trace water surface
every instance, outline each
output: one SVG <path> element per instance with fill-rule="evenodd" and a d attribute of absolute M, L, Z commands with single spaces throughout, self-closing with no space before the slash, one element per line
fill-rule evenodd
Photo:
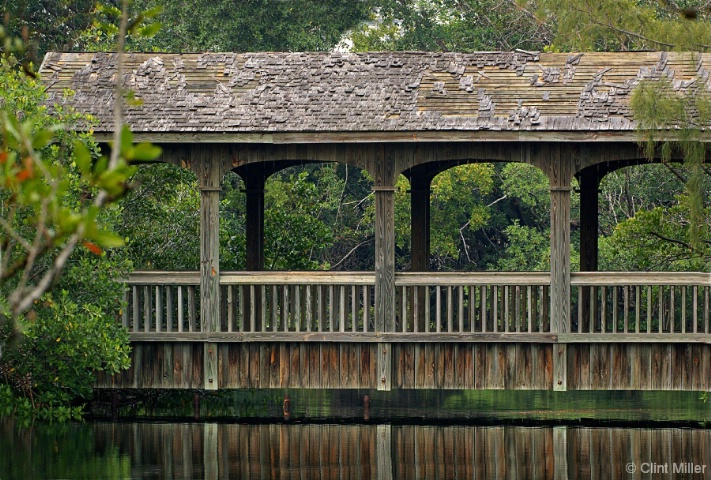
<path fill-rule="evenodd" d="M 213 479 L 404 479 L 492 479 L 689 478 L 711 478 L 711 430 L 681 428 L 553 427 L 360 424 L 256 424 L 216 423 L 98 422 L 60 426 L 38 425 L 22 429 L 8 420 L 0 423 L 0 480 L 42 478 L 112 479 L 140 478 Z"/>

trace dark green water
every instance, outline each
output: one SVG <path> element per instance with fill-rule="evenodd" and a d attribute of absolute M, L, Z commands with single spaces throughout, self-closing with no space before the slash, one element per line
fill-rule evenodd
<path fill-rule="evenodd" d="M 130 478 L 225 479 L 487 479 L 506 479 L 711 478 L 711 431 L 704 429 L 671 428 L 559 427 L 355 424 L 255 424 L 219 423 L 95 422 L 54 427 L 44 424 L 21 429 L 10 421 L 0 422 L 0 479 L 125 479 Z"/>
<path fill-rule="evenodd" d="M 103 392 L 92 406 L 93 420 L 57 426 L 38 423 L 23 425 L 0 419 L 0 480 L 17 479 L 175 478 L 184 479 L 506 479 L 711 478 L 711 451 L 710 406 L 694 392 L 612 392 L 400 391 L 396 392 L 243 390 L 218 392 L 127 392 L 119 399 L 116 423 L 111 421 L 110 392 Z M 284 395 L 289 394 L 289 420 L 284 419 Z M 196 413 L 195 393 L 200 402 Z M 201 420 L 192 420 L 197 412 Z"/>
<path fill-rule="evenodd" d="M 373 422 L 464 422 L 468 423 L 508 421 L 579 422 L 679 422 L 702 426 L 711 425 L 711 403 L 702 401 L 699 392 L 620 391 L 575 391 L 563 392 L 541 391 L 463 391 L 403 390 L 388 392 L 345 390 L 227 390 L 212 393 L 198 392 L 200 404 L 199 413 L 201 419 L 283 419 L 283 399 L 289 394 L 291 419 L 306 421 L 321 420 L 362 421 L 365 415 L 365 395 L 369 397 L 368 419 Z M 137 392 L 124 395 L 119 402 L 119 418 L 194 418 L 195 393 L 186 391 L 153 391 L 149 395 Z M 110 392 L 102 392 L 101 401 L 94 403 L 92 410 L 98 417 L 111 418 Z"/>

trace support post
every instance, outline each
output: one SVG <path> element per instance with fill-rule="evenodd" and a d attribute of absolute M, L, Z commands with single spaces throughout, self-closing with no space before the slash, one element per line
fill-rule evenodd
<path fill-rule="evenodd" d="M 201 195 L 200 214 L 200 313 L 201 331 L 207 333 L 217 332 L 220 324 L 219 255 L 219 194 L 221 190 L 220 186 L 223 172 L 221 163 L 214 152 L 209 148 L 204 147 L 199 149 L 194 153 L 191 163 L 197 174 Z M 216 390 L 218 386 L 217 371 L 218 343 L 204 342 L 204 363 L 203 368 L 204 386 L 205 390 Z"/>
<path fill-rule="evenodd" d="M 598 271 L 598 241 L 599 219 L 599 203 L 598 192 L 602 175 L 598 172 L 596 167 L 590 167 L 581 171 L 579 176 L 580 196 L 580 271 Z"/>
<path fill-rule="evenodd" d="M 244 176 L 246 191 L 246 271 L 261 271 L 264 267 L 264 192 L 266 177 L 261 171 L 249 170 Z"/>
<path fill-rule="evenodd" d="M 430 173 L 413 172 L 410 177 L 411 195 L 411 268 L 412 272 L 425 272 L 429 270 L 430 248 L 430 189 L 432 177 Z M 415 287 L 413 293 L 417 301 L 417 318 L 412 318 L 417 324 L 417 329 L 420 333 L 425 331 L 425 311 L 424 304 L 428 299 L 426 288 Z"/>
<path fill-rule="evenodd" d="M 252 169 L 246 170 L 243 177 L 246 189 L 246 260 L 245 265 L 247 271 L 260 271 L 264 269 L 264 191 L 267 176 L 261 165 L 257 165 Z M 245 318 L 251 318 L 250 305 L 254 304 L 255 312 L 255 331 L 263 331 L 263 313 L 261 309 L 261 289 L 257 287 L 254 291 L 254 302 L 246 302 L 247 308 L 245 312 Z M 249 298 L 250 293 L 249 286 L 245 286 L 245 298 Z"/>
<path fill-rule="evenodd" d="M 578 176 L 580 191 L 580 271 L 598 271 L 598 258 L 599 202 L 598 191 L 602 175 L 598 170 L 598 165 L 583 169 Z M 578 319 L 581 324 L 581 332 L 592 332 L 594 319 L 590 318 L 590 303 L 597 300 L 591 298 L 591 288 L 583 287 L 581 296 L 578 300 L 581 304 L 582 318 Z"/>
<path fill-rule="evenodd" d="M 547 157 L 542 159 L 547 165 L 547 171 L 550 183 L 551 209 L 550 245 L 551 253 L 550 265 L 551 271 L 550 304 L 551 326 L 551 333 L 568 333 L 570 329 L 570 297 L 571 293 L 570 280 L 570 211 L 572 166 L 574 162 L 569 150 L 559 145 L 550 145 L 541 152 Z M 553 389 L 563 391 L 567 389 L 567 344 L 554 343 L 553 348 Z"/>
<path fill-rule="evenodd" d="M 394 219 L 394 197 L 395 187 L 394 160 L 384 154 L 373 157 L 375 210 L 375 333 L 390 332 L 394 331 L 395 323 L 395 242 Z M 392 379 L 392 354 L 391 343 L 378 343 L 378 390 L 390 390 Z"/>

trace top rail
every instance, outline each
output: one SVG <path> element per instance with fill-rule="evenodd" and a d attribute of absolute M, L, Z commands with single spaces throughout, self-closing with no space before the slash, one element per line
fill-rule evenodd
<path fill-rule="evenodd" d="M 697 272 L 575 272 L 571 274 L 571 286 L 606 286 L 649 285 L 702 286 L 711 286 L 711 273 Z"/>

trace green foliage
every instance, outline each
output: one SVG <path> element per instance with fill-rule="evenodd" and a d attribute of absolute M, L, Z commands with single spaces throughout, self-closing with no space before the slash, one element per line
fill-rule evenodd
<path fill-rule="evenodd" d="M 120 218 L 116 227 L 117 232 L 127 239 L 126 253 L 133 263 L 136 269 L 179 270 L 197 270 L 199 265 L 199 208 L 200 200 L 196 177 L 190 170 L 167 164 L 143 165 L 131 179 L 133 187 L 118 207 Z M 221 225 L 226 225 L 226 220 L 221 214 Z"/>
<path fill-rule="evenodd" d="M 301 172 L 300 174 L 279 178 L 273 178 L 267 185 L 265 192 L 265 202 L 269 207 L 265 214 L 265 265 L 267 269 L 276 270 L 296 269 L 307 270 L 323 268 L 318 260 L 320 253 L 332 243 L 332 232 L 321 218 L 320 211 L 322 207 L 319 192 L 315 184 L 308 181 L 308 172 Z"/>
<path fill-rule="evenodd" d="M 539 49 L 549 41 L 549 26 L 536 17 L 525 2 L 521 5 L 511 1 L 438 0 L 434 1 L 414 0 L 386 0 L 378 2 L 372 11 L 370 21 L 361 24 L 347 35 L 355 51 L 395 50 L 451 51 L 512 50 L 516 48 Z"/>
<path fill-rule="evenodd" d="M 471 238 L 468 234 L 479 230 L 488 224 L 490 213 L 483 201 L 493 188 L 493 176 L 494 170 L 492 164 L 472 164 L 452 168 L 441 173 L 434 178 L 431 185 L 431 220 L 430 224 L 432 257 L 437 270 L 446 266 L 449 259 L 455 259 L 464 264 L 470 264 L 476 262 L 470 252 L 471 248 L 470 244 Z"/>
<path fill-rule="evenodd" d="M 151 45 L 159 50 L 182 51 L 309 51 L 328 50 L 340 40 L 342 33 L 368 17 L 371 1 L 357 0 L 345 2 L 338 0 L 326 0 L 318 2 L 307 0 L 253 0 L 238 2 L 224 0 L 208 2 L 201 0 L 172 0 L 158 2 L 154 0 L 135 1 L 137 9 L 151 9 L 158 5 L 163 6 L 163 13 L 157 17 L 164 27 L 156 33 Z"/>
<path fill-rule="evenodd" d="M 703 141 L 708 135 L 704 130 L 711 122 L 711 96 L 705 87 L 692 88 L 685 92 L 678 92 L 669 80 L 663 79 L 656 81 L 643 81 L 633 92 L 631 105 L 640 129 L 646 137 L 646 151 L 649 158 L 658 156 L 658 148 L 663 162 L 670 162 L 674 154 L 681 155 L 690 174 L 686 183 L 689 226 L 689 248 L 699 250 L 701 240 L 710 226 L 704 222 L 704 194 L 703 190 L 704 176 L 703 164 L 706 158 L 706 147 Z M 663 142 L 661 147 L 657 147 L 657 139 L 660 131 L 676 131 L 679 140 L 668 140 Z"/>
<path fill-rule="evenodd" d="M 592 2 L 585 0 L 571 0 L 564 2 L 553 0 L 541 0 L 539 4 L 539 16 L 548 19 L 555 27 L 554 43 L 561 51 L 616 51 L 639 50 L 675 50 L 684 51 L 708 48 L 711 30 L 705 2 L 691 0 L 687 2 L 652 2 L 636 0 L 603 0 Z"/>
<path fill-rule="evenodd" d="M 128 333 L 116 321 L 116 317 L 108 314 L 95 305 L 86 304 L 81 308 L 66 291 L 62 291 L 56 300 L 48 293 L 24 321 L 24 336 L 19 345 L 4 352 L 0 366 L 0 381 L 5 384 L 3 398 L 7 401 L 7 391 L 11 385 L 14 395 L 14 408 L 21 418 L 27 412 L 23 410 L 29 399 L 33 412 L 37 412 L 40 418 L 62 421 L 81 415 L 81 405 L 71 405 L 90 396 L 95 371 L 105 371 L 109 374 L 114 374 L 129 367 Z M 7 404 L 3 407 L 7 414 Z M 121 310 L 115 309 L 117 315 Z"/>

